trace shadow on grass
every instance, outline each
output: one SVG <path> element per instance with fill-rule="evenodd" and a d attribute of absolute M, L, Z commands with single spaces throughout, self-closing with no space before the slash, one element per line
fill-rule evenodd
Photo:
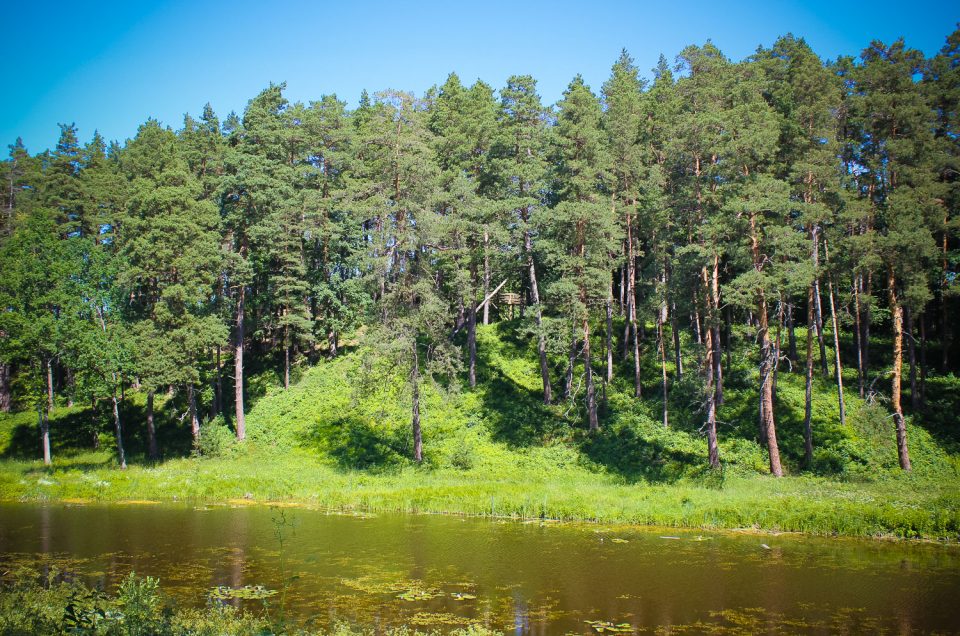
<path fill-rule="evenodd" d="M 406 459 L 411 453 L 409 435 L 375 426 L 367 419 L 354 415 L 350 415 L 314 429 L 311 434 L 311 441 L 314 446 L 321 449 L 331 456 L 342 469 L 378 469 L 394 467 L 406 463 Z"/>
<path fill-rule="evenodd" d="M 502 365 L 509 364 L 536 365 L 536 351 L 531 352 L 530 342 L 522 339 L 518 330 L 519 320 L 497 323 L 491 327 L 496 335 L 492 337 L 484 337 L 478 345 L 477 360 L 478 386 L 483 387 L 480 392 L 485 420 L 494 440 L 516 448 L 542 444 L 551 440 L 569 435 L 569 424 L 549 407 L 544 406 L 542 388 L 532 389 L 522 385 L 510 377 L 510 373 Z"/>

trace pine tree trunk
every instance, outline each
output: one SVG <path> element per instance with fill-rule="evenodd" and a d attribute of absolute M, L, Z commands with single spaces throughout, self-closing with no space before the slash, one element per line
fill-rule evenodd
<path fill-rule="evenodd" d="M 486 230 L 484 232 L 484 275 L 483 279 L 484 291 L 484 298 L 486 298 L 489 293 L 490 281 L 491 275 L 489 257 L 489 236 Z M 489 325 L 489 309 L 490 303 L 488 302 L 483 305 L 483 325 Z"/>
<path fill-rule="evenodd" d="M 244 440 L 246 435 L 245 424 L 244 401 L 243 395 L 244 391 L 244 381 L 243 377 L 244 367 L 244 315 L 245 287 L 241 285 L 238 291 L 238 297 L 235 321 L 234 363 L 235 371 L 235 422 L 236 436 L 238 440 Z"/>
<path fill-rule="evenodd" d="M 148 459 L 155 460 L 159 458 L 159 453 L 156 435 L 154 416 L 154 393 L 152 390 L 147 393 L 146 414 L 146 421 L 148 448 Z"/>
<path fill-rule="evenodd" d="M 919 395 L 917 383 L 916 360 L 916 349 L 914 336 L 913 313 L 909 307 L 905 307 L 904 311 L 907 329 L 907 336 L 909 367 L 909 376 L 911 395 L 911 409 L 914 414 L 919 410 Z"/>
<path fill-rule="evenodd" d="M 672 338 L 674 349 L 674 358 L 676 373 L 676 377 L 678 380 L 682 378 L 683 374 L 682 356 L 680 338 L 676 315 L 676 308 L 675 303 L 671 303 L 670 319 L 672 334 Z"/>
<path fill-rule="evenodd" d="M 576 333 L 572 336 L 568 359 L 568 365 L 565 378 L 564 399 L 570 399 L 573 389 L 574 370 L 577 348 L 576 349 L 577 341 Z"/>
<path fill-rule="evenodd" d="M 703 344 L 703 340 L 701 328 L 701 322 L 699 306 L 699 296 L 694 289 L 693 298 L 693 308 L 691 318 L 694 328 L 695 338 L 696 344 L 701 345 Z"/>
<path fill-rule="evenodd" d="M 911 466 L 907 444 L 906 431 L 901 402 L 902 351 L 903 331 L 903 313 L 896 292 L 896 279 L 892 268 L 889 268 L 888 277 L 890 308 L 893 325 L 893 373 L 891 395 L 891 405 L 893 409 L 899 462 L 901 469 L 911 471 Z"/>
<path fill-rule="evenodd" d="M 211 420 L 219 414 L 222 410 L 221 361 L 221 357 L 220 344 L 215 348 L 214 367 L 214 377 L 212 381 L 213 397 L 211 403 L 210 416 Z"/>
<path fill-rule="evenodd" d="M 476 306 L 471 298 L 467 316 L 468 328 L 469 371 L 468 369 L 469 381 L 469 386 L 473 389 L 476 385 L 476 354 L 477 350 L 476 343 L 476 324 L 477 320 L 476 311 Z M 486 311 L 486 307 L 488 303 L 484 303 L 484 311 Z"/>
<path fill-rule="evenodd" d="M 948 305 L 947 291 L 949 287 L 948 273 L 948 233 L 945 228 L 942 239 L 942 271 L 940 295 L 941 323 L 941 333 L 940 333 L 942 364 L 941 368 L 943 373 L 947 373 L 949 370 L 951 339 L 951 324 Z M 949 221 L 949 217 L 945 215 L 944 222 L 945 227 Z"/>
<path fill-rule="evenodd" d="M 927 356 L 926 318 L 925 311 L 920 314 L 920 334 L 921 338 L 920 345 L 920 404 L 922 410 L 926 407 L 926 381 L 928 365 Z"/>
<path fill-rule="evenodd" d="M 584 352 L 584 362 L 586 381 L 586 390 L 589 430 L 593 432 L 599 429 L 596 399 L 591 360 L 590 339 L 589 320 L 585 318 L 583 322 Z"/>
<path fill-rule="evenodd" d="M 708 449 L 708 459 L 711 466 L 715 468 L 720 467 L 716 423 L 716 395 L 714 383 L 714 358 L 716 350 L 713 341 L 713 329 L 708 327 L 705 331 L 706 341 L 706 362 L 705 366 L 706 376 L 706 385 L 705 390 L 707 402 L 707 427 Z"/>
<path fill-rule="evenodd" d="M 823 331 L 823 317 L 819 280 L 820 276 L 819 251 L 819 244 L 820 228 L 814 225 L 811 231 L 812 239 L 812 247 L 811 256 L 814 269 L 814 278 L 813 282 L 814 296 L 814 304 L 817 336 L 820 354 L 820 360 L 821 372 L 824 379 L 828 378 L 828 368 L 825 347 L 825 341 Z"/>
<path fill-rule="evenodd" d="M 812 404 L 813 360 L 813 341 L 814 325 L 813 288 L 812 283 L 808 290 L 807 315 L 807 327 L 806 350 L 805 403 L 804 434 L 805 458 L 804 464 L 808 469 L 812 466 L 813 456 L 812 413 Z"/>
<path fill-rule="evenodd" d="M 284 389 L 288 391 L 290 384 L 290 375 L 291 353 L 291 347 L 288 343 L 284 347 Z"/>
<path fill-rule="evenodd" d="M 627 265 L 625 264 L 620 268 L 619 293 L 619 316 L 625 316 L 625 297 L 626 277 Z"/>
<path fill-rule="evenodd" d="M 0 362 L 0 412 L 10 412 L 12 407 L 11 376 L 11 365 L 5 362 Z"/>
<path fill-rule="evenodd" d="M 100 434 L 99 427 L 95 426 L 92 429 L 92 449 L 96 451 L 100 449 Z M 94 396 L 91 400 L 91 410 L 96 418 L 97 400 Z"/>
<path fill-rule="evenodd" d="M 632 355 L 634 366 L 634 397 L 638 399 L 642 397 L 641 372 L 639 345 L 639 331 L 637 327 L 636 309 L 634 299 L 631 297 L 631 302 L 632 324 L 631 328 L 632 336 Z"/>
<path fill-rule="evenodd" d="M 41 406 L 38 406 L 39 423 L 41 435 L 41 451 L 44 465 L 48 466 L 52 464 L 50 437 L 49 424 L 49 412 Z"/>
<path fill-rule="evenodd" d="M 719 326 L 720 314 L 719 264 L 719 254 L 714 253 L 710 290 L 711 316 L 711 326 L 707 328 L 713 329 L 712 342 L 714 371 L 716 387 L 716 406 L 722 405 L 724 401 L 723 388 L 722 357 Z"/>
<path fill-rule="evenodd" d="M 52 358 L 48 358 L 46 361 L 47 394 L 47 409 L 48 413 L 52 413 L 54 410 L 54 392 L 53 375 Z"/>
<path fill-rule="evenodd" d="M 666 363 L 664 323 L 665 322 L 666 304 L 664 301 L 658 309 L 657 316 L 657 343 L 661 364 L 663 408 L 662 409 L 662 423 L 665 428 L 669 428 L 668 389 L 668 377 Z"/>
<path fill-rule="evenodd" d="M 862 322 L 863 332 L 861 338 L 862 343 L 863 369 L 864 382 L 869 383 L 869 370 L 870 358 L 869 354 L 870 348 L 870 333 L 872 318 L 871 306 L 868 302 L 865 307 L 861 321 Z M 868 274 L 866 282 L 865 293 L 868 297 L 872 299 L 872 274 Z"/>
<path fill-rule="evenodd" d="M 546 349 L 546 339 L 542 327 L 542 313 L 532 248 L 532 242 L 529 231 L 526 231 L 524 240 L 528 261 L 531 300 L 535 310 L 535 315 L 538 337 L 538 352 L 544 396 L 543 400 L 545 405 L 550 405 L 552 401 L 552 393 Z"/>
<path fill-rule="evenodd" d="M 612 342 L 613 318 L 613 291 L 612 287 L 613 283 L 611 278 L 611 286 L 606 304 L 606 319 L 605 342 L 606 372 L 606 383 L 612 382 L 614 373 Z"/>
<path fill-rule="evenodd" d="M 419 360 L 416 342 L 413 343 L 413 363 L 411 372 L 412 406 L 412 412 L 411 421 L 414 446 L 414 460 L 418 463 L 422 462 L 422 437 L 419 402 L 420 398 L 419 391 Z"/>
<path fill-rule="evenodd" d="M 788 357 L 793 364 L 796 364 L 798 357 L 797 343 L 795 331 L 794 312 L 794 307 L 793 303 L 787 304 L 787 310 L 786 314 L 788 333 Z"/>
<path fill-rule="evenodd" d="M 865 396 L 863 357 L 862 337 L 861 310 L 859 299 L 860 276 L 858 275 L 854 280 L 853 289 L 854 295 L 855 315 L 855 327 L 854 332 L 857 355 L 857 371 L 859 396 L 862 400 Z"/>
<path fill-rule="evenodd" d="M 118 400 L 115 392 L 111 397 L 115 431 L 116 442 L 118 455 L 119 467 L 126 470 L 127 466 L 123 441 L 121 420 L 119 415 Z"/>
<path fill-rule="evenodd" d="M 762 346 L 761 351 L 761 408 L 764 432 L 768 449 L 771 473 L 776 477 L 781 477 L 783 473 L 779 453 L 773 409 L 773 370 L 774 366 L 772 344 L 769 334 L 766 299 L 761 295 L 759 306 L 760 333 Z"/>
<path fill-rule="evenodd" d="M 198 416 L 196 399 L 194 387 L 193 383 L 187 383 L 187 391 L 189 414 L 191 425 L 191 430 L 193 441 L 195 446 L 199 443 L 200 437 L 200 424 Z"/>
<path fill-rule="evenodd" d="M 824 240 L 824 247 L 825 259 L 828 269 L 827 273 L 828 293 L 829 304 L 833 335 L 834 357 L 834 367 L 838 398 L 839 416 L 841 425 L 846 425 L 846 414 L 842 372 L 842 363 L 840 355 L 839 329 L 834 296 L 834 288 L 832 279 L 832 275 L 829 270 L 829 248 L 827 239 L 825 235 Z"/>
<path fill-rule="evenodd" d="M 65 391 L 67 403 L 66 404 L 67 408 L 72 408 L 74 405 L 74 401 L 73 397 L 76 388 L 75 383 L 75 374 L 72 368 L 66 366 L 65 371 Z"/>
<path fill-rule="evenodd" d="M 328 346 L 330 358 L 336 358 L 339 353 L 339 333 L 335 329 L 331 329 L 328 335 Z"/>

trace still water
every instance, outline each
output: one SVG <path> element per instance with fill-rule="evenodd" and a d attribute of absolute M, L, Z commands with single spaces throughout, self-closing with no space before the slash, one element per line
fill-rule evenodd
<path fill-rule="evenodd" d="M 624 626 L 624 633 L 891 633 L 960 632 L 960 547 L 947 545 L 725 533 L 490 520 L 439 516 L 341 516 L 308 509 L 214 506 L 200 508 L 147 505 L 0 505 L 0 569 L 17 560 L 74 572 L 89 583 L 110 589 L 131 570 L 161 579 L 161 587 L 180 604 L 205 605 L 212 587 L 257 585 L 285 591 L 286 613 L 321 629 L 342 621 L 374 628 L 402 625 L 443 631 L 476 623 L 515 634 L 591 634 L 602 621 Z M 241 601 L 254 611 L 279 611 L 280 594 L 267 600 Z"/>

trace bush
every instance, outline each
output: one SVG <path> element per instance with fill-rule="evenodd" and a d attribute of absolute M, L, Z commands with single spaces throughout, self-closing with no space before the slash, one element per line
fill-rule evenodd
<path fill-rule="evenodd" d="M 236 437 L 234 433 L 226 424 L 222 415 L 218 415 L 200 428 L 200 438 L 195 447 L 196 454 L 206 457 L 223 457 L 232 455 L 236 444 Z"/>

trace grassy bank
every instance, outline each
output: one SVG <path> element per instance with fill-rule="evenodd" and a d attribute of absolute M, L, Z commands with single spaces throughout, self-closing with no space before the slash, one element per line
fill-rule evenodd
<path fill-rule="evenodd" d="M 722 470 L 709 470 L 696 402 L 696 374 L 688 374 L 671 391 L 671 427 L 667 430 L 655 419 L 662 402 L 652 389 L 644 400 L 629 398 L 630 386 L 609 385 L 600 434 L 586 435 L 579 410 L 567 403 L 545 408 L 538 399 L 539 376 L 527 342 L 500 324 L 480 331 L 480 383 L 475 391 L 430 385 L 422 396 L 425 462 L 418 466 L 409 461 L 409 399 L 400 383 L 381 381 L 359 352 L 304 370 L 298 383 L 285 391 L 261 377 L 262 395 L 248 414 L 249 440 L 235 444 L 228 422 L 219 417 L 204 423 L 202 442 L 191 452 L 177 396 L 159 403 L 160 438 L 168 457 L 156 464 L 142 460 L 142 396 L 131 392 L 124 403 L 131 465 L 125 472 L 115 468 L 108 422 L 98 424 L 90 409 L 57 409 L 54 422 L 55 463 L 47 469 L 34 459 L 35 415 L 27 412 L 0 418 L 0 499 L 8 501 L 128 501 L 133 500 L 259 503 L 283 501 L 336 510 L 449 513 L 713 528 L 741 528 L 843 535 L 960 538 L 960 477 L 947 415 L 929 425 L 912 417 L 908 429 L 914 472 L 899 472 L 890 419 L 883 404 L 848 396 L 848 425 L 837 423 L 835 394 L 829 382 L 818 380 L 814 400 L 814 465 L 802 466 L 803 378 L 798 374 L 780 373 L 777 397 L 778 434 L 788 476 L 777 480 L 766 474 L 767 456 L 756 440 L 754 370 L 750 355 L 737 356 L 726 373 L 726 399 L 719 411 Z M 947 395 L 956 383 L 930 381 Z M 102 449 L 88 450 L 93 431 Z M 658 369 L 649 370 L 655 388 Z"/>
<path fill-rule="evenodd" d="M 960 531 L 960 494 L 955 486 L 938 485 L 922 477 L 907 477 L 897 481 L 844 482 L 806 475 L 777 480 L 769 477 L 716 478 L 716 483 L 632 484 L 577 468 L 545 471 L 519 465 L 511 474 L 496 474 L 481 470 L 458 471 L 407 468 L 380 474 L 337 469 L 300 452 L 268 462 L 260 455 L 230 459 L 179 459 L 155 467 L 133 466 L 123 472 L 106 466 L 90 469 L 90 463 L 106 459 L 101 455 L 83 455 L 46 471 L 33 462 L 6 462 L 0 477 L 0 495 L 4 500 L 39 501 L 225 501 L 237 505 L 273 502 L 294 502 L 325 509 L 389 512 L 451 513 L 632 523 L 665 526 L 712 528 L 754 527 L 761 530 L 873 536 L 957 538 Z M 529 457 L 533 465 L 544 458 Z"/>

